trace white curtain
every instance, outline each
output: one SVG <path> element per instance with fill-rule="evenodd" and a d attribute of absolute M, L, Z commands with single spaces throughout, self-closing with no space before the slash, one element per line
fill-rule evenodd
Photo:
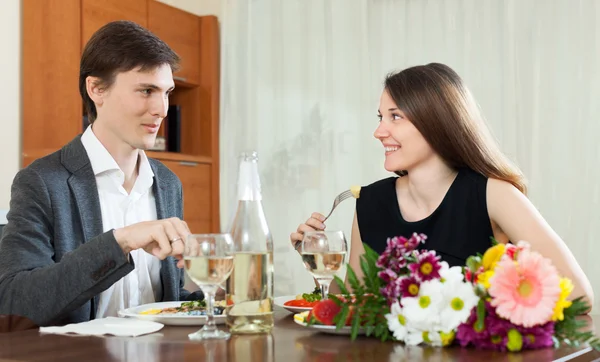
<path fill-rule="evenodd" d="M 227 226 L 235 207 L 235 185 L 237 174 L 237 156 L 241 150 L 254 149 L 259 152 L 264 201 L 268 222 L 275 239 L 276 295 L 299 293 L 313 288 L 312 280 L 289 244 L 289 234 L 314 211 L 327 212 L 335 196 L 353 184 L 365 185 L 389 175 L 383 168 L 383 149 L 372 136 L 377 123 L 376 113 L 383 80 L 388 72 L 431 62 L 442 62 L 454 68 L 464 79 L 476 97 L 490 126 L 506 153 L 518 163 L 529 180 L 530 198 L 557 232 L 564 238 L 591 280 L 600 301 L 600 263 L 594 261 L 600 254 L 600 144 L 597 139 L 600 133 L 600 2 L 593 0 L 351 0 L 224 0 L 222 12 L 221 197 L 223 226 Z M 349 238 L 355 203 L 351 200 L 343 203 L 328 222 L 328 229 L 343 229 Z"/>

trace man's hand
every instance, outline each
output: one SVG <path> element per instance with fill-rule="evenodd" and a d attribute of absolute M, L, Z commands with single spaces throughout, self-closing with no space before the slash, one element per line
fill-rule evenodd
<path fill-rule="evenodd" d="M 154 221 L 141 222 L 114 230 L 114 235 L 117 242 L 126 255 L 133 250 L 142 249 L 162 260 L 169 256 L 173 256 L 179 260 L 178 267 L 183 267 L 182 255 L 184 251 L 185 243 L 186 239 L 190 233 L 187 223 L 175 217 L 172 218 Z"/>

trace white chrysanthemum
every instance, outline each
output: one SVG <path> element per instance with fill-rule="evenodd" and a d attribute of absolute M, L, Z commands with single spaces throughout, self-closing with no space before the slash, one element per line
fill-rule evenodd
<path fill-rule="evenodd" d="M 391 307 L 391 313 L 385 315 L 386 319 L 387 319 L 388 329 L 392 332 L 394 337 L 399 341 L 404 341 L 405 338 L 408 332 L 408 329 L 406 324 L 406 320 L 404 316 L 403 311 L 398 302 L 395 302 Z"/>
<path fill-rule="evenodd" d="M 407 322 L 407 327 L 421 331 L 437 331 L 440 323 L 440 311 L 443 304 L 442 283 L 438 280 L 432 280 L 421 283 L 418 296 L 406 298 L 402 298 L 403 312 Z"/>
<path fill-rule="evenodd" d="M 418 345 L 422 343 L 429 345 L 438 347 L 442 345 L 442 341 L 440 336 L 438 332 L 430 331 L 415 331 L 408 333 L 405 339 L 405 343 L 408 345 L 414 345 L 412 346 Z"/>
<path fill-rule="evenodd" d="M 446 331 L 450 331 L 456 329 L 460 324 L 465 322 L 468 319 L 472 309 L 476 306 L 479 300 L 474 291 L 472 284 L 465 282 L 445 282 L 442 290 L 443 300 L 443 304 L 440 310 L 440 317 L 441 330 Z"/>
<path fill-rule="evenodd" d="M 458 266 L 450 267 L 447 262 L 444 261 L 440 262 L 441 266 L 442 266 L 439 273 L 444 283 L 448 283 L 461 282 L 464 280 L 464 276 L 462 272 L 462 268 Z"/>

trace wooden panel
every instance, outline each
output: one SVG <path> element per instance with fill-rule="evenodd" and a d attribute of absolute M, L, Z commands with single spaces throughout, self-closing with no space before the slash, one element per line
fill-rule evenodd
<path fill-rule="evenodd" d="M 200 64 L 200 22 L 198 17 L 194 15 L 162 3 L 151 0 L 148 3 L 148 28 L 170 46 L 181 58 L 181 69 L 174 76 L 175 78 L 188 83 L 195 84 L 199 84 Z"/>
<path fill-rule="evenodd" d="M 121 20 L 129 20 L 147 28 L 148 4 L 147 0 L 82 0 L 82 26 L 81 30 L 82 36 L 81 48 L 82 50 L 87 42 L 96 31 L 104 25 L 112 21 Z"/>
<path fill-rule="evenodd" d="M 216 232 L 220 230 L 212 228 L 211 215 L 211 205 L 212 201 L 211 192 L 211 166 L 197 163 L 168 161 L 162 161 L 167 167 L 177 175 L 182 183 L 184 196 L 184 219 L 187 223 L 192 233 L 201 233 Z"/>
<path fill-rule="evenodd" d="M 200 101 L 200 123 L 199 127 L 200 143 L 201 147 L 207 147 L 209 148 L 200 150 L 201 154 L 207 154 L 211 156 L 212 161 L 212 192 L 215 200 L 220 200 L 219 181 L 219 122 L 220 117 L 219 113 L 220 93 L 220 46 L 219 25 L 217 17 L 213 16 L 204 16 L 200 18 L 202 43 L 200 45 L 201 53 L 200 64 L 202 70 L 200 80 L 200 84 L 202 91 Z M 220 215 L 219 202 L 212 203 L 212 225 L 215 230 L 220 230 Z"/>
<path fill-rule="evenodd" d="M 24 153 L 40 149 L 58 149 L 73 139 L 82 129 L 82 104 L 78 89 L 78 83 L 80 52 L 80 0 L 23 0 L 22 5 L 23 24 L 22 31 L 22 108 L 23 112 L 22 145 Z"/>
<path fill-rule="evenodd" d="M 181 110 L 181 153 L 190 155 L 210 157 L 210 153 L 204 143 L 207 142 L 206 138 L 210 137 L 210 131 L 203 127 L 203 121 L 201 117 L 201 90 L 200 86 L 188 87 L 184 87 L 177 85 L 175 89 L 172 93 L 169 100 L 170 105 L 179 105 Z"/>

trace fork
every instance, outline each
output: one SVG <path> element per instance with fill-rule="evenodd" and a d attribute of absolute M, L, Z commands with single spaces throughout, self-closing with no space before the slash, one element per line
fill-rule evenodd
<path fill-rule="evenodd" d="M 332 208 L 328 215 L 327 215 L 323 221 L 324 222 L 329 218 L 337 206 L 343 201 L 353 196 L 351 190 L 346 190 L 338 195 L 334 200 Z"/>
<path fill-rule="evenodd" d="M 331 215 L 337 206 L 343 201 L 353 196 L 351 190 L 346 190 L 335 197 L 332 208 L 328 215 L 325 218 L 322 222 L 325 222 Z M 302 241 L 298 241 L 294 246 L 294 247 L 298 252 L 298 248 L 302 245 Z"/>

